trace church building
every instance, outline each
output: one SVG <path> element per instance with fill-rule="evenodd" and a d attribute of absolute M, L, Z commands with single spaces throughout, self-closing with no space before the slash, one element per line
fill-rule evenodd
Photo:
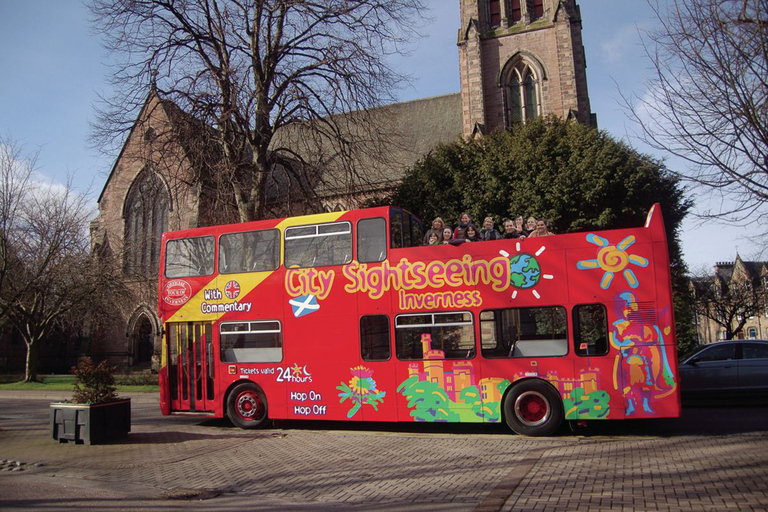
<path fill-rule="evenodd" d="M 457 34 L 461 83 L 460 93 L 394 104 L 380 108 L 395 140 L 391 153 L 398 164 L 381 170 L 385 178 L 364 191 L 365 197 L 381 194 L 395 186 L 407 168 L 440 143 L 450 143 L 461 137 L 478 136 L 538 117 L 552 115 L 594 126 L 597 119 L 591 112 L 587 88 L 585 52 L 582 42 L 580 9 L 575 0 L 454 0 L 462 15 Z M 211 160 L 201 161 L 197 154 L 215 155 L 218 149 L 191 146 L 207 144 L 206 131 L 210 129 L 153 90 L 149 94 L 111 170 L 98 200 L 98 217 L 90 224 L 93 252 L 116 259 L 134 293 L 123 305 L 123 317 L 93 339 L 88 352 L 94 357 L 105 358 L 122 367 L 147 368 L 159 348 L 162 327 L 156 314 L 160 240 L 163 231 L 191 228 L 223 222 L 212 189 L 216 184 L 205 178 L 204 166 L 211 166 Z M 320 209 L 339 210 L 356 207 L 359 199 L 341 191 L 323 190 Z"/>

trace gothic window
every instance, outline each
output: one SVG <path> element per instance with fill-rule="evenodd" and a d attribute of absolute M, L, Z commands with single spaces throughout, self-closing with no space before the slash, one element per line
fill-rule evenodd
<path fill-rule="evenodd" d="M 521 21 L 522 17 L 521 3 L 520 0 L 511 0 L 511 19 L 512 23 L 516 23 Z"/>
<path fill-rule="evenodd" d="M 124 207 L 125 228 L 124 247 L 124 270 L 126 274 L 141 275 L 157 274 L 159 267 L 160 246 L 162 233 L 167 229 L 168 222 L 169 200 L 167 191 L 161 179 L 151 169 L 144 169 L 135 180 L 127 195 Z"/>
<path fill-rule="evenodd" d="M 489 0 L 488 4 L 489 6 L 489 19 L 491 27 L 498 27 L 501 22 L 501 0 Z"/>
<path fill-rule="evenodd" d="M 524 60 L 520 59 L 506 73 L 507 78 L 505 88 L 507 125 L 523 122 L 527 119 L 534 119 L 540 115 L 539 98 L 539 78 L 535 70 Z"/>
<path fill-rule="evenodd" d="M 533 9 L 532 10 L 532 15 L 531 19 L 536 20 L 542 18 L 544 15 L 543 0 L 533 0 L 532 5 Z"/>

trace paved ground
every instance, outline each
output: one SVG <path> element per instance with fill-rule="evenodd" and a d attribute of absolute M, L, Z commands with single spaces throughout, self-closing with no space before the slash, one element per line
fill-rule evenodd
<path fill-rule="evenodd" d="M 203 510 L 207 511 L 250 510 L 556 510 L 768 510 L 768 407 L 686 409 L 683 419 L 639 422 L 610 422 L 577 434 L 566 432 L 551 438 L 524 438 L 496 428 L 454 426 L 357 424 L 356 428 L 338 423 L 285 423 L 279 428 L 253 432 L 233 428 L 225 421 L 202 421 L 196 418 L 163 418 L 159 413 L 156 394 L 133 395 L 133 430 L 124 442 L 97 446 L 58 444 L 50 439 L 48 402 L 62 397 L 54 395 L 0 392 L 0 511 L 110 510 L 117 511 Z"/>

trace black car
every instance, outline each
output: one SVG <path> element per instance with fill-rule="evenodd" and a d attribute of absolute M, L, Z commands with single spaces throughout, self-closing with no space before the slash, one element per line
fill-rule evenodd
<path fill-rule="evenodd" d="M 707 345 L 681 361 L 679 368 L 681 391 L 683 400 L 711 400 L 727 398 L 741 399 L 745 398 L 768 399 L 768 340 L 726 340 Z"/>

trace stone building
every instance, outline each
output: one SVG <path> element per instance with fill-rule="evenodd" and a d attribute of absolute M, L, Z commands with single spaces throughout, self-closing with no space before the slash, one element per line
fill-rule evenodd
<path fill-rule="evenodd" d="M 380 194 L 396 185 L 404 169 L 440 143 L 451 142 L 462 136 L 475 136 L 540 116 L 553 115 L 591 125 L 596 123 L 589 104 L 580 13 L 576 0 L 460 0 L 461 20 L 457 43 L 460 57 L 461 93 L 394 104 L 377 110 L 392 143 L 388 162 L 371 161 L 359 164 L 371 167 L 378 178 L 369 182 L 367 190 L 346 191 L 327 188 L 320 191 L 320 202 L 315 209 L 338 210 L 356 207 L 360 199 Z M 106 331 L 95 336 L 89 352 L 123 366 L 146 367 L 159 344 L 162 327 L 156 314 L 158 262 L 161 232 L 231 221 L 212 190 L 216 183 L 205 180 L 215 166 L 216 147 L 205 147 L 209 129 L 152 90 L 108 176 L 98 201 L 99 216 L 90 224 L 94 252 L 117 258 L 135 293 L 123 303 L 123 316 Z M 195 155 L 206 154 L 205 162 Z"/>
<path fill-rule="evenodd" d="M 729 323 L 736 339 L 768 339 L 768 261 L 744 261 L 737 255 L 734 262 L 716 262 L 712 275 L 695 278 L 691 281 L 691 289 L 696 306 L 694 310 L 694 323 L 697 333 L 697 343 L 706 344 L 727 338 L 725 325 Z"/>

